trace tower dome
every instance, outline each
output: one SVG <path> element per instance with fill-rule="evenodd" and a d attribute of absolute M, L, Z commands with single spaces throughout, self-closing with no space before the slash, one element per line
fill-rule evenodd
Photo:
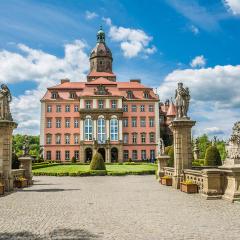
<path fill-rule="evenodd" d="M 100 29 L 97 33 L 97 41 L 96 45 L 91 52 L 90 57 L 90 72 L 88 76 L 93 76 L 95 73 L 99 73 L 96 75 L 100 76 L 101 74 L 102 73 L 106 73 L 102 75 L 104 76 L 107 76 L 108 74 L 113 75 L 112 70 L 112 61 L 113 61 L 112 57 L 112 53 L 110 49 L 107 46 L 105 42 L 105 33 L 102 28 L 101 26 Z M 87 79 L 90 81 L 94 79 L 91 77 Z M 108 79 L 111 80 L 113 79 Z"/>

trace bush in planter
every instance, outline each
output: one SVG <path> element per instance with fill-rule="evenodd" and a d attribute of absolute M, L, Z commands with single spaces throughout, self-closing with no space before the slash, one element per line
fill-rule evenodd
<path fill-rule="evenodd" d="M 74 155 L 71 160 L 72 163 L 76 163 L 76 159 Z"/>
<path fill-rule="evenodd" d="M 222 162 L 221 157 L 219 151 L 216 146 L 209 146 L 206 151 L 205 159 L 204 164 L 206 166 L 218 166 L 222 165 Z"/>
<path fill-rule="evenodd" d="M 90 166 L 90 170 L 106 170 L 106 168 L 102 155 L 100 153 L 96 152 L 91 161 Z"/>

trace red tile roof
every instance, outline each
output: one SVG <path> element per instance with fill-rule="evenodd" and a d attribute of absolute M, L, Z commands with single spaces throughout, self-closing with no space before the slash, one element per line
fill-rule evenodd
<path fill-rule="evenodd" d="M 95 72 L 90 72 L 88 75 L 88 77 L 114 77 L 117 76 L 113 73 L 103 72 L 97 72 L 93 71 Z"/>
<path fill-rule="evenodd" d="M 175 105 L 171 102 L 170 104 L 166 115 L 169 116 L 176 116 L 176 109 Z"/>

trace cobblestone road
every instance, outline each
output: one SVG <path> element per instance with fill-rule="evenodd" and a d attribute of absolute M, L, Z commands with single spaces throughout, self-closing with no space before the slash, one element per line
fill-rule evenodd
<path fill-rule="evenodd" d="M 93 239 L 130 240 L 140 239 L 149 240 L 176 239 L 240 239 L 240 204 L 234 204 L 221 200 L 208 201 L 197 195 L 188 195 L 175 190 L 170 187 L 161 186 L 155 181 L 154 176 L 142 176 L 110 177 L 34 177 L 35 185 L 33 186 L 0 198 L 0 239 L 80 239 L 89 240 Z"/>

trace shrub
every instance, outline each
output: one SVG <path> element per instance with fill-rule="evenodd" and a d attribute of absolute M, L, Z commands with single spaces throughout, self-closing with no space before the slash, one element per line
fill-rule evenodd
<path fill-rule="evenodd" d="M 206 151 L 205 159 L 204 164 L 206 166 L 218 166 L 222 165 L 221 157 L 219 152 L 216 146 L 209 146 Z"/>
<path fill-rule="evenodd" d="M 72 163 L 76 163 L 76 159 L 74 155 L 71 160 Z"/>
<path fill-rule="evenodd" d="M 96 152 L 91 161 L 90 166 L 90 170 L 106 170 L 106 168 L 102 155 L 100 153 Z"/>
<path fill-rule="evenodd" d="M 173 145 L 166 147 L 165 150 L 165 154 L 167 154 L 170 158 L 168 162 L 168 167 L 174 167 L 174 149 Z"/>

